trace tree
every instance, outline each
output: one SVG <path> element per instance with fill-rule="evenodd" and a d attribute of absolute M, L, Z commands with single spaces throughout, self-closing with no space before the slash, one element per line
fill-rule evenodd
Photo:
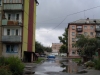
<path fill-rule="evenodd" d="M 48 52 L 52 52 L 52 51 L 51 47 L 44 47 L 44 51 Z"/>
<path fill-rule="evenodd" d="M 43 53 L 44 53 L 44 46 L 40 43 L 37 41 L 35 43 L 35 52 L 40 54 Z"/>
<path fill-rule="evenodd" d="M 78 41 L 76 41 L 75 45 L 77 48 L 77 50 L 80 56 L 85 56 L 91 58 L 92 58 L 92 57 L 95 53 L 98 48 L 100 48 L 100 43 L 99 39 L 95 38 L 89 38 L 89 36 L 86 36 L 82 35 L 77 37 L 78 39 Z"/>
<path fill-rule="evenodd" d="M 69 29 L 65 28 L 65 32 L 62 34 L 63 35 L 58 37 L 61 43 L 63 43 L 63 44 L 60 49 L 60 52 L 63 52 L 67 53 L 68 56 L 68 30 Z M 66 51 L 64 51 L 64 50 L 65 50 Z"/>
<path fill-rule="evenodd" d="M 48 52 L 52 52 L 52 51 L 51 47 L 46 47 L 42 45 L 42 44 L 37 41 L 35 43 L 35 52 L 40 54 L 43 53 L 44 53 L 44 51 Z"/>
<path fill-rule="evenodd" d="M 59 52 L 62 53 L 67 53 L 67 49 L 66 51 L 67 48 L 66 47 L 68 46 L 62 45 L 60 48 Z"/>

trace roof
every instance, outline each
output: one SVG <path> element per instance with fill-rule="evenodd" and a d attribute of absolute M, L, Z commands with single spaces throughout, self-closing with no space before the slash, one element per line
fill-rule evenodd
<path fill-rule="evenodd" d="M 87 19 L 79 19 L 81 20 L 77 20 L 73 22 L 69 22 L 72 23 L 86 23 Z M 100 23 L 100 19 L 89 19 L 89 23 L 95 23 L 94 21 L 96 21 L 96 23 L 99 23 Z"/>
<path fill-rule="evenodd" d="M 87 25 L 92 24 L 100 24 L 100 19 L 88 19 L 90 18 L 86 19 L 82 19 L 78 20 L 68 23 L 68 28 L 69 26 L 70 25 L 74 25 L 72 24 L 76 25 L 80 25 L 78 24 L 82 25 L 83 24 L 89 24 Z M 87 20 L 90 22 L 88 23 L 87 22 Z"/>

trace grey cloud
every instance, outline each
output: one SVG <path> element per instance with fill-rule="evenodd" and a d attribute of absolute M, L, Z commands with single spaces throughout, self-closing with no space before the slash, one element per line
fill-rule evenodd
<path fill-rule="evenodd" d="M 99 6 L 100 4 L 100 0 L 38 0 L 40 5 L 38 6 L 37 7 L 37 29 L 40 28 L 53 28 L 61 23 L 61 22 L 66 16 L 66 15 L 77 12 L 78 11 L 84 10 L 95 6 Z M 67 27 L 67 24 L 70 22 L 80 19 L 84 18 L 84 12 L 82 12 L 82 13 L 70 16 L 56 29 L 65 29 L 63 28 Z M 100 14 L 99 16 L 100 10 L 99 10 L 100 8 L 98 8 L 88 11 L 85 12 L 85 18 L 89 17 L 90 18 L 100 18 Z"/>

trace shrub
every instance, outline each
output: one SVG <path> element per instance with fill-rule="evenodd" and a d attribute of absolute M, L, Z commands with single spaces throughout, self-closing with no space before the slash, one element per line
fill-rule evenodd
<path fill-rule="evenodd" d="M 2 74 L 1 74 L 1 72 L 0 73 L 1 75 L 3 74 L 3 75 L 6 75 L 8 73 L 8 75 L 10 74 L 11 75 L 8 71 L 11 71 L 12 75 L 22 75 L 23 72 L 23 69 L 24 69 L 24 65 L 18 57 L 13 57 L 14 56 L 6 58 L 5 57 L 0 57 L 0 71 L 2 71 Z M 2 71 L 3 70 L 5 69 L 5 71 Z M 5 72 L 5 73 L 4 72 Z M 4 74 L 3 73 L 4 73 Z"/>
<path fill-rule="evenodd" d="M 94 60 L 95 64 L 95 69 L 100 70 L 100 59 L 96 60 Z"/>
<path fill-rule="evenodd" d="M 5 57 L 0 57 L 0 66 L 6 65 L 5 64 L 6 60 Z"/>
<path fill-rule="evenodd" d="M 9 68 L 10 70 L 13 74 L 14 75 L 22 75 L 24 67 L 24 65 L 18 57 L 8 57 L 6 63 L 9 64 Z"/>
<path fill-rule="evenodd" d="M 95 65 L 95 63 L 91 61 L 89 61 L 85 63 L 85 66 L 88 67 L 94 67 Z"/>
<path fill-rule="evenodd" d="M 0 75 L 12 75 L 12 73 L 6 69 L 4 68 L 0 68 Z"/>

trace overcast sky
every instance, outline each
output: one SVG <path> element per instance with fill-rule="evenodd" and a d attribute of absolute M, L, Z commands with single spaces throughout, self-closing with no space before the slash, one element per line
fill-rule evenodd
<path fill-rule="evenodd" d="M 91 19 L 100 19 L 100 7 L 93 9 L 83 12 L 69 16 L 66 15 L 72 14 L 83 10 L 84 10 L 95 7 L 100 6 L 100 0 L 38 0 L 39 4 L 39 6 L 37 6 L 37 10 L 36 13 L 37 11 L 36 19 L 37 17 L 36 30 L 36 40 L 40 42 L 45 46 L 51 46 L 53 42 L 54 43 L 59 43 L 58 36 L 62 35 L 64 32 L 64 30 L 67 26 L 69 22 L 71 22 L 81 19 L 86 19 L 88 17 Z"/>

